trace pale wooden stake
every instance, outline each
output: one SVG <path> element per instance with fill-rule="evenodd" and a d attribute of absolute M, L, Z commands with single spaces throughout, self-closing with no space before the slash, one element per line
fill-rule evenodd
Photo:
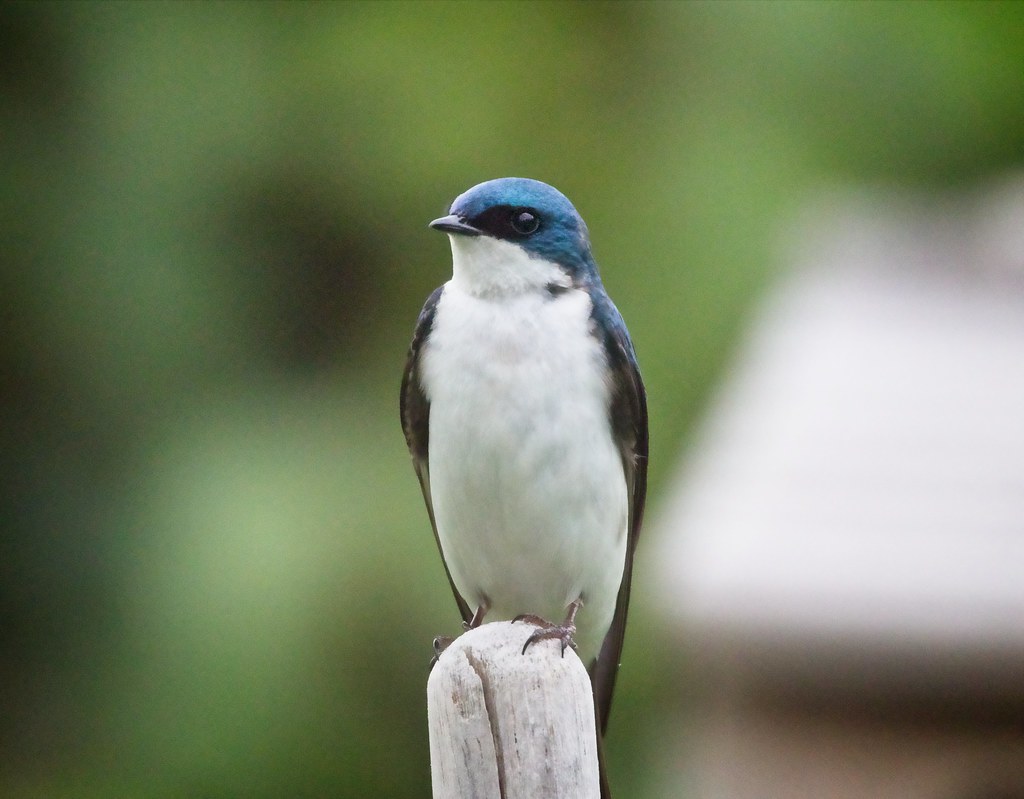
<path fill-rule="evenodd" d="M 527 623 L 492 622 L 463 634 L 443 652 L 428 678 L 428 713 L 433 799 L 600 799 L 597 743 L 591 683 L 585 667 L 571 648 L 561 655 L 561 643 L 555 640 L 539 641 L 522 653 L 524 642 L 537 628 Z"/>

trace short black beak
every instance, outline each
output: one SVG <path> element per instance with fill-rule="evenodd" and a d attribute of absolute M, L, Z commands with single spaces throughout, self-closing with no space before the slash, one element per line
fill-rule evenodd
<path fill-rule="evenodd" d="M 446 216 L 436 219 L 429 223 L 429 227 L 448 233 L 469 236 L 477 236 L 481 235 L 481 231 L 465 222 L 457 215 L 451 214 Z"/>

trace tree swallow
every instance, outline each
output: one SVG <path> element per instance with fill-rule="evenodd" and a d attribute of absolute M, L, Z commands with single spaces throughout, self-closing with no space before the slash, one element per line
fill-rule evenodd
<path fill-rule="evenodd" d="M 645 501 L 648 446 L 646 398 L 629 332 L 601 282 L 584 221 L 567 198 L 551 186 L 533 179 L 503 178 L 479 184 L 456 198 L 449 213 L 429 225 L 449 235 L 453 258 L 453 277 L 430 295 L 418 319 L 401 388 L 401 420 L 445 568 L 464 622 L 471 627 L 490 620 L 528 616 L 564 620 L 533 636 L 572 639 L 592 678 L 599 731 L 605 731 L 623 641 L 634 554 Z"/>

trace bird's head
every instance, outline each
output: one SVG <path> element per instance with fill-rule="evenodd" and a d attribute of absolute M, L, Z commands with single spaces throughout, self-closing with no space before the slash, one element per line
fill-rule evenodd
<path fill-rule="evenodd" d="M 500 178 L 476 185 L 455 199 L 448 215 L 431 222 L 429 226 L 449 234 L 453 253 L 453 280 L 472 293 L 485 295 L 510 294 L 533 290 L 554 290 L 585 286 L 599 281 L 591 251 L 587 226 L 570 201 L 556 189 L 540 181 L 523 178 Z"/>

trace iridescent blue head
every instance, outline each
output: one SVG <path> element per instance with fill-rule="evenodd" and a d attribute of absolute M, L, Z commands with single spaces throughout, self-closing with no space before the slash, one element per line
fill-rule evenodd
<path fill-rule="evenodd" d="M 559 265 L 577 285 L 598 280 L 586 225 L 572 204 L 561 192 L 549 185 L 533 179 L 511 177 L 491 180 L 477 185 L 457 197 L 451 206 L 449 215 L 433 221 L 429 226 L 457 237 L 488 237 L 519 246 L 527 255 Z"/>

